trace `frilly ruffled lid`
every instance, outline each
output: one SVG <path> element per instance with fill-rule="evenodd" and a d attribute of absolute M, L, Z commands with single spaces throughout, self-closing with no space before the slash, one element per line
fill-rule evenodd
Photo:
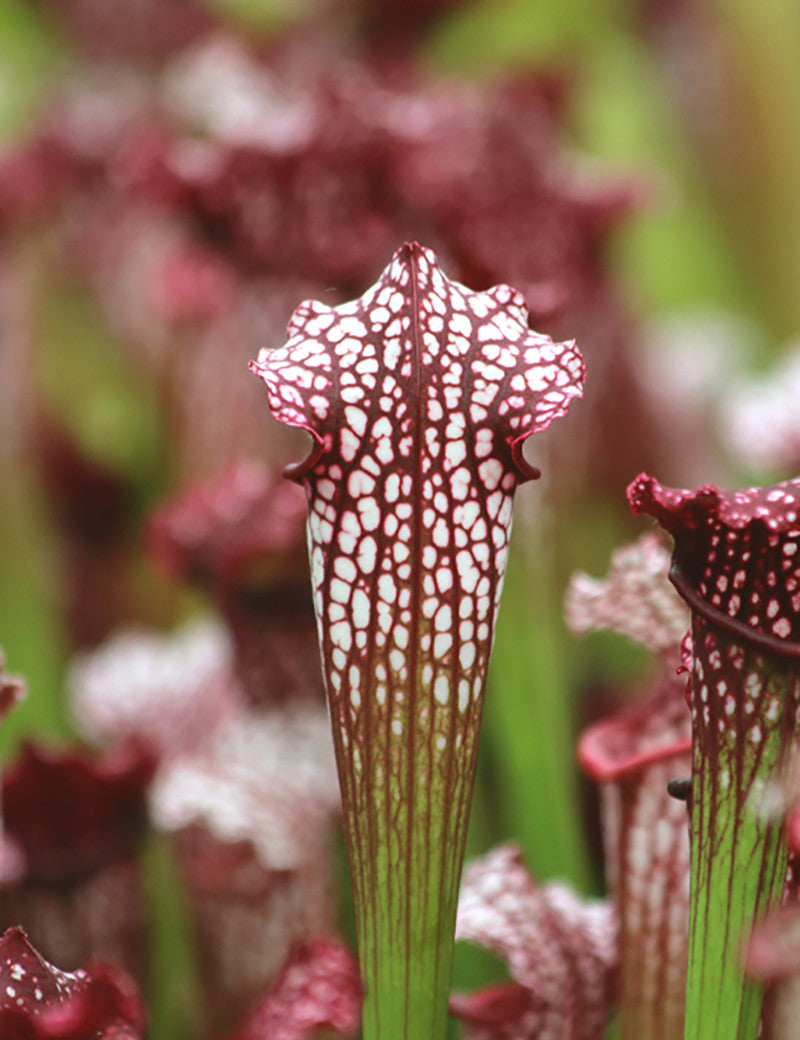
<path fill-rule="evenodd" d="M 466 868 L 460 897 L 456 937 L 488 948 L 506 960 L 512 979 L 530 995 L 527 1007 L 520 994 L 507 990 L 499 1006 L 513 1017 L 518 1030 L 510 1034 L 546 1040 L 594 1040 L 601 1035 L 613 1005 L 617 959 L 617 923 L 614 908 L 606 901 L 582 901 L 568 886 L 557 882 L 538 886 L 525 867 L 518 849 L 508 845 L 499 847 Z M 452 1010 L 457 1013 L 461 1005 L 457 1001 Z"/>
<path fill-rule="evenodd" d="M 145 1040 L 146 1016 L 140 993 L 134 980 L 124 972 L 108 964 L 98 963 L 74 972 L 63 972 L 46 962 L 30 944 L 22 928 L 10 928 L 0 939 L 0 1034 L 4 1040 Z"/>
<path fill-rule="evenodd" d="M 592 726 L 583 733 L 578 746 L 578 758 L 583 769 L 597 782 L 610 782 L 644 769 L 650 764 L 691 751 L 691 719 L 684 694 L 685 680 L 670 676 L 663 679 L 650 700 Z"/>
<path fill-rule="evenodd" d="M 500 983 L 469 994 L 454 994 L 450 1001 L 450 1013 L 467 1027 L 469 1037 L 475 1035 L 483 1040 L 509 1040 L 528 1035 L 526 1024 L 532 1015 L 535 1001 L 532 995 L 525 987 L 515 983 Z"/>
<path fill-rule="evenodd" d="M 676 651 L 689 625 L 689 612 L 667 581 L 671 557 L 656 534 L 648 533 L 635 542 L 614 551 L 606 579 L 594 579 L 583 573 L 576 573 L 570 581 L 565 599 L 565 616 L 568 627 L 574 632 L 581 633 L 605 629 L 621 633 L 653 651 L 664 653 Z"/>
<path fill-rule="evenodd" d="M 353 1037 L 359 1027 L 363 991 L 355 958 L 342 943 L 328 939 L 312 939 L 296 944 L 267 995 L 256 1007 L 240 1031 L 227 1040 L 310 1040 L 318 1035 L 318 1029 L 329 1030 L 342 1037 Z"/>
<path fill-rule="evenodd" d="M 318 859 L 330 836 L 332 824 L 339 812 L 339 797 L 329 725 L 323 709 L 266 712 L 242 718 L 220 729 L 205 749 L 178 758 L 161 771 L 152 789 L 151 810 L 157 826 L 170 831 L 202 824 L 221 842 L 232 844 L 245 842 L 252 846 L 264 870 L 294 870 Z"/>
<path fill-rule="evenodd" d="M 766 488 L 752 488 L 740 491 L 724 491 L 708 485 L 696 491 L 667 489 L 650 476 L 640 475 L 630 486 L 627 493 L 634 513 L 651 515 L 676 539 L 671 579 L 693 610 L 711 617 L 715 622 L 769 649 L 787 656 L 800 656 L 800 554 L 800 481 L 788 481 Z"/>
<path fill-rule="evenodd" d="M 25 858 L 26 880 L 58 881 L 78 876 L 112 860 L 132 855 L 145 830 L 147 817 L 146 803 L 147 789 L 155 768 L 154 758 L 139 745 L 131 743 L 97 757 L 80 750 L 56 751 L 28 743 L 2 779 L 2 799 L 4 826 L 8 834 L 21 848 Z"/>
<path fill-rule="evenodd" d="M 413 447 L 439 457 L 436 401 L 442 397 L 451 412 L 463 410 L 478 445 L 485 443 L 486 466 L 504 441 L 522 480 L 536 474 L 521 456 L 521 441 L 565 413 L 571 400 L 582 393 L 584 363 L 573 343 L 554 344 L 549 338 L 530 332 L 525 302 L 517 291 L 502 285 L 479 294 L 445 278 L 432 251 L 414 243 L 401 246 L 377 283 L 356 301 L 333 308 L 311 301 L 300 305 L 289 324 L 289 342 L 279 350 L 263 350 L 251 369 L 265 381 L 273 414 L 282 422 L 308 430 L 316 445 L 306 461 L 289 469 L 296 480 L 311 470 L 323 454 L 349 462 L 360 455 L 374 437 L 377 462 L 392 466 L 408 456 L 413 444 L 410 408 L 425 414 L 429 429 L 424 442 Z M 461 434 L 443 455 L 457 469 L 456 452 L 466 429 L 462 421 Z M 368 415 L 375 425 L 367 431 Z M 477 435 L 485 425 L 486 437 Z"/>
<path fill-rule="evenodd" d="M 74 659 L 67 678 L 73 716 L 80 731 L 91 740 L 106 744 L 135 736 L 163 759 L 197 747 L 209 740 L 219 725 L 239 713 L 245 700 L 232 673 L 233 654 L 230 637 L 219 622 L 209 619 L 190 622 L 169 634 L 137 630 L 118 633 L 96 650 Z"/>
<path fill-rule="evenodd" d="M 276 580 L 293 561 L 292 575 L 306 581 L 305 530 L 306 504 L 302 491 L 270 472 L 267 467 L 255 462 L 240 462 L 213 478 L 192 487 L 164 503 L 154 513 L 149 523 L 148 540 L 151 556 L 170 576 L 187 578 L 205 584 L 228 586 L 239 580 L 247 581 L 249 569 L 261 563 Z"/>
<path fill-rule="evenodd" d="M 322 697 L 322 685 L 308 572 L 308 559 L 305 534 L 306 500 L 301 490 L 265 466 L 254 462 L 241 462 L 166 502 L 153 515 L 149 528 L 150 557 L 168 574 L 198 583 L 211 592 L 231 631 L 235 645 L 235 668 L 245 696 L 253 704 L 272 706 L 301 698 Z"/>

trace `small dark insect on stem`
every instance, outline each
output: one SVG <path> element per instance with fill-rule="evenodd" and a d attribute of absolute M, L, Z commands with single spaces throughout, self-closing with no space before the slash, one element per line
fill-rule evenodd
<path fill-rule="evenodd" d="M 667 790 L 670 796 L 678 800 L 688 802 L 690 801 L 692 790 L 692 780 L 689 776 L 684 778 L 678 777 L 670 780 L 667 784 Z"/>

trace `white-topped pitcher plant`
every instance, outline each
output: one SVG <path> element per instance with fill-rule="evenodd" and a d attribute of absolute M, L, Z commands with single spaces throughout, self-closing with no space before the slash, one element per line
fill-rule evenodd
<path fill-rule="evenodd" d="M 521 453 L 524 440 L 563 414 L 582 388 L 584 362 L 573 343 L 558 343 L 531 331 L 523 298 L 507 285 L 476 293 L 445 277 L 432 251 L 412 243 L 398 250 L 376 284 L 359 299 L 336 307 L 307 301 L 293 314 L 284 348 L 263 351 L 251 369 L 265 381 L 274 417 L 311 433 L 313 446 L 306 460 L 286 468 L 286 475 L 304 485 L 309 501 L 308 532 L 315 608 L 338 767 L 355 904 L 361 970 L 366 990 L 364 1040 L 435 1040 L 445 1033 L 457 899 L 474 775 L 484 688 L 507 556 L 514 490 L 537 473 Z"/>

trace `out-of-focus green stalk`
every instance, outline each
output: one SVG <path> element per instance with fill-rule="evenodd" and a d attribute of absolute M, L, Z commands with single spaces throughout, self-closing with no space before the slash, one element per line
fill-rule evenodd
<path fill-rule="evenodd" d="M 640 216 L 631 218 L 617 233 L 614 253 L 610 260 L 624 281 L 631 298 L 648 312 L 721 308 L 738 313 L 753 306 L 753 291 L 741 266 L 731 230 L 720 211 L 715 191 L 708 183 L 679 115 L 667 92 L 667 86 L 643 40 L 622 33 L 606 34 L 600 45 L 588 54 L 583 76 L 590 88 L 576 92 L 573 123 L 576 138 L 582 147 L 614 168 L 624 168 L 651 181 L 652 193 Z"/>
<path fill-rule="evenodd" d="M 430 49 L 435 60 L 448 68 L 471 73 L 486 71 L 507 71 L 513 67 L 584 54 L 588 50 L 594 50 L 613 24 L 611 0 L 562 0 L 558 3 L 544 3 L 539 0 L 484 0 L 467 5 L 452 17 L 443 22 L 433 40 Z"/>
<path fill-rule="evenodd" d="M 490 670 L 484 726 L 493 750 L 494 779 L 499 812 L 506 832 L 522 845 L 534 874 L 541 878 L 561 875 L 585 891 L 593 884 L 586 850 L 575 757 L 574 705 L 566 663 L 569 652 L 562 619 L 561 589 L 556 584 L 545 519 L 539 516 L 537 524 L 518 525 L 513 540 Z"/>
<path fill-rule="evenodd" d="M 46 90 L 51 78 L 58 71 L 59 48 L 46 20 L 40 16 L 35 6 L 22 0 L 0 0 L 0 142 L 24 133 L 27 122 Z"/>
<path fill-rule="evenodd" d="M 165 417 L 160 412 L 154 385 L 116 342 L 91 299 L 78 287 L 54 281 L 45 287 L 40 317 L 41 327 L 36 359 L 36 375 L 47 407 L 66 428 L 85 452 L 139 484 L 154 480 L 164 451 Z"/>
<path fill-rule="evenodd" d="M 144 852 L 143 863 L 149 893 L 151 936 L 151 964 L 147 1000 L 150 1017 L 148 1036 L 153 1040 L 170 1040 L 197 1036 L 203 1032 L 203 1023 L 198 1020 L 199 993 L 196 963 L 192 949 L 187 910 L 176 865 L 166 837 L 152 837 Z"/>
<path fill-rule="evenodd" d="M 724 100 L 727 110 L 720 114 L 719 138 L 707 155 L 709 167 L 722 192 L 727 215 L 741 237 L 739 251 L 747 267 L 747 273 L 759 294 L 764 317 L 779 340 L 800 330 L 800 236 L 788 230 L 800 226 L 800 19 L 800 5 L 789 2 L 754 3 L 750 0 L 716 0 L 714 6 L 718 16 L 714 29 L 722 49 L 725 66 L 727 93 Z"/>
<path fill-rule="evenodd" d="M 0 459 L 0 579 L 0 645 L 6 652 L 8 669 L 26 679 L 29 697 L 0 726 L 0 750 L 6 755 L 22 735 L 34 733 L 39 737 L 67 735 L 70 729 L 63 697 L 63 674 L 68 652 L 62 614 L 63 562 L 36 471 L 36 449 L 33 437 L 20 436 L 20 457 Z M 155 478 L 161 439 L 161 420 L 157 413 L 155 396 L 143 378 L 137 378 L 85 297 L 71 288 L 44 284 L 30 289 L 33 299 L 44 298 L 36 313 L 40 324 L 31 351 L 35 360 L 37 387 L 46 416 L 56 418 L 90 457 L 97 458 L 131 478 L 139 487 Z M 17 266 L 31 265 L 31 256 L 19 256 Z"/>
<path fill-rule="evenodd" d="M 2 485 L 2 506 L 0 514 L 0 646 L 5 653 L 9 671 L 22 677 L 26 682 L 28 694 L 23 703 L 8 715 L 0 726 L 0 759 L 6 762 L 13 747 L 23 735 L 35 733 L 38 737 L 66 735 L 68 729 L 60 693 L 64 651 L 62 630 L 55 596 L 56 560 L 41 506 L 29 482 L 22 475 L 9 470 L 0 473 Z"/>

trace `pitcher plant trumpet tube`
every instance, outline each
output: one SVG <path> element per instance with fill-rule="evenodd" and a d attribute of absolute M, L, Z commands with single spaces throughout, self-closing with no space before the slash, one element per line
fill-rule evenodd
<path fill-rule="evenodd" d="M 305 487 L 309 501 L 308 534 L 315 610 L 337 759 L 357 917 L 361 969 L 365 985 L 364 1035 L 366 1040 L 443 1037 L 447 1012 L 457 896 L 471 797 L 484 686 L 507 555 L 513 494 L 518 484 L 539 474 L 522 456 L 522 441 L 563 414 L 582 389 L 584 363 L 573 343 L 556 343 L 531 331 L 523 297 L 507 285 L 476 293 L 444 276 L 431 250 L 409 243 L 398 250 L 376 284 L 359 299 L 336 307 L 307 301 L 293 314 L 285 347 L 263 351 L 251 367 L 264 381 L 275 418 L 308 431 L 313 439 L 309 457 L 284 472 Z"/>
<path fill-rule="evenodd" d="M 691 608 L 691 686 L 692 740 L 690 932 L 685 1037 L 691 1040 L 756 1036 L 763 998 L 763 985 L 744 979 L 741 951 L 756 918 L 780 902 L 786 878 L 788 854 L 779 820 L 768 810 L 768 785 L 779 780 L 796 746 L 800 713 L 800 524 L 800 480 L 729 493 L 707 485 L 695 492 L 668 489 L 643 474 L 633 482 L 628 493 L 634 512 L 652 515 L 676 539 L 670 579 Z"/>

